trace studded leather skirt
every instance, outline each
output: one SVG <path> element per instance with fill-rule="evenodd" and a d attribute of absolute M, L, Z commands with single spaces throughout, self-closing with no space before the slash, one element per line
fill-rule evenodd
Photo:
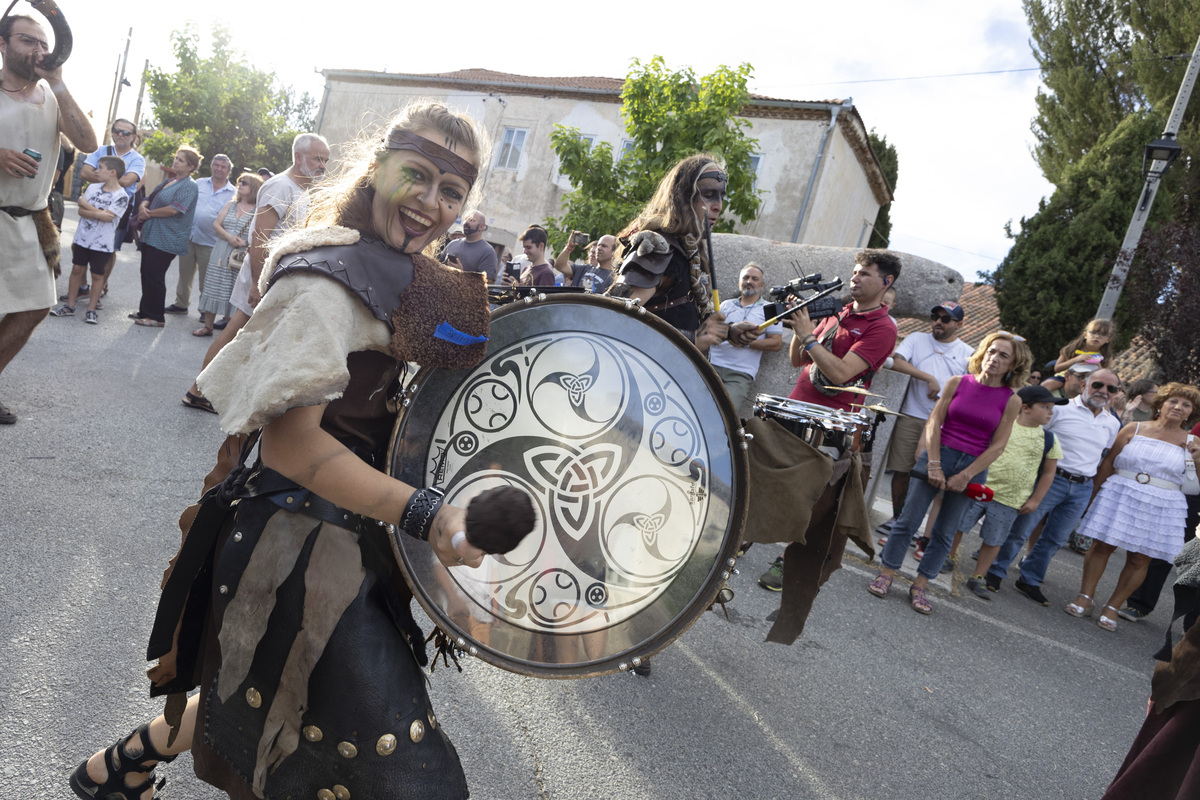
<path fill-rule="evenodd" d="M 458 800 L 470 796 L 457 753 L 439 724 L 427 694 L 420 663 L 426 663 L 421 634 L 408 609 L 411 596 L 394 566 L 389 546 L 377 526 L 359 526 L 356 531 L 302 513 L 289 511 L 263 497 L 242 500 L 233 524 L 221 536 L 212 569 L 212 612 L 206 640 L 200 711 L 193 749 L 197 775 L 235 798 L 346 800 L 350 798 L 409 798 Z"/>

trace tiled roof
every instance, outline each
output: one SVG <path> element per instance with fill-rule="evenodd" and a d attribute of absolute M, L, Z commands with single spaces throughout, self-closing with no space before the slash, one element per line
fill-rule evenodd
<path fill-rule="evenodd" d="M 975 348 L 989 334 L 1002 329 L 993 287 L 987 284 L 973 283 L 964 283 L 962 294 L 958 300 L 964 311 L 964 324 L 961 338 Z M 1139 335 L 1134 337 L 1129 346 L 1113 358 L 1113 368 L 1125 383 L 1145 377 L 1161 377 L 1153 349 L 1145 339 Z M 901 318 L 897 323 L 900 338 L 917 331 L 929 331 L 929 321 L 927 316 L 913 318 Z"/>
<path fill-rule="evenodd" d="M 961 338 L 971 346 L 976 347 L 990 333 L 1001 329 L 998 308 L 992 286 L 983 283 L 964 283 L 961 295 L 957 300 L 964 310 L 964 321 Z M 929 318 L 927 314 L 916 318 L 902 318 L 897 322 L 900 339 L 916 331 L 929 331 Z"/>
<path fill-rule="evenodd" d="M 472 68 L 440 73 L 397 73 L 392 76 L 398 79 L 408 79 L 419 78 L 431 81 L 448 81 L 472 83 L 502 84 L 516 86 L 556 87 L 566 90 L 581 90 L 611 93 L 615 98 L 619 96 L 624 84 L 624 79 L 595 76 L 558 76 L 554 77 L 530 76 L 502 72 L 479 68 Z M 751 100 L 787 103 L 801 102 L 792 100 L 751 93 Z M 347 76 L 358 74 L 365 76 L 377 76 L 382 73 L 362 70 L 333 70 L 339 74 Z M 817 104 L 832 105 L 841 104 L 841 99 L 806 101 Z"/>

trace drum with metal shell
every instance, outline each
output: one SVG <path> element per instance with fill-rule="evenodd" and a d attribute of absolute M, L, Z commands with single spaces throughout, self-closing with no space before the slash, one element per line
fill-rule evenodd
<path fill-rule="evenodd" d="M 742 430 L 718 376 L 694 346 L 671 327 L 636 305 L 605 297 L 537 295 L 505 306 L 494 312 L 486 358 L 471 370 L 420 370 L 408 387 L 389 453 L 389 473 L 414 486 L 441 486 L 449 503 L 465 507 L 473 496 L 493 486 L 514 485 L 531 495 L 537 518 L 535 529 L 512 553 L 487 557 L 479 568 L 443 568 L 426 543 L 399 534 L 391 538 L 401 567 L 425 613 L 462 649 L 504 669 L 538 677 L 583 677 L 632 668 L 676 639 L 711 605 L 733 567 L 745 519 L 748 469 Z"/>

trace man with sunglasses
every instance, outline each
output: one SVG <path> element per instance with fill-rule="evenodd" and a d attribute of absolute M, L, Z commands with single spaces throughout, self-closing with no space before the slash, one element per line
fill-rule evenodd
<path fill-rule="evenodd" d="M 45 30 L 29 16 L 15 15 L 0 19 L 0 184 L 0 252 L 4 253 L 0 273 L 0 372 L 17 355 L 54 304 L 55 280 L 38 233 L 38 219 L 43 214 L 47 236 L 46 249 L 57 251 L 57 236 L 47 206 L 60 148 L 60 132 L 79 149 L 90 151 L 96 147 L 95 131 L 63 82 L 60 66 L 50 70 L 41 67 L 50 51 Z M 0 403 L 0 424 L 14 424 L 17 415 Z"/>
<path fill-rule="evenodd" d="M 949 299 L 931 310 L 931 329 L 929 333 L 919 332 L 908 335 L 894 352 L 892 369 L 911 378 L 901 410 L 907 417 L 896 418 L 891 436 L 886 468 L 892 472 L 891 489 L 893 516 L 885 528 L 901 514 L 908 489 L 910 471 L 916 462 L 918 446 L 926 421 L 932 412 L 943 385 L 949 378 L 965 374 L 973 349 L 958 337 L 964 318 L 963 307 Z"/>
<path fill-rule="evenodd" d="M 1044 429 L 1057 435 L 1063 451 L 1053 483 L 1036 510 L 1018 518 L 986 576 L 987 588 L 998 591 L 1008 567 L 1039 522 L 1045 519 L 1042 534 L 1018 567 L 1021 574 L 1015 585 L 1018 591 L 1043 606 L 1051 605 L 1040 588 L 1052 559 L 1079 523 L 1092 497 L 1092 480 L 1105 454 L 1113 445 L 1121 427 L 1119 422 L 1108 410 L 1109 402 L 1120 390 L 1120 380 L 1111 369 L 1098 369 L 1092 373 L 1082 393 L 1065 405 L 1054 407 L 1053 417 Z"/>
<path fill-rule="evenodd" d="M 145 157 L 134 149 L 137 138 L 136 126 L 128 120 L 120 118 L 115 120 L 111 128 L 112 144 L 101 147 L 93 152 L 87 157 L 81 170 L 81 178 L 88 183 L 102 182 L 96 170 L 100 158 L 104 156 L 118 156 L 125 162 L 125 172 L 119 181 L 129 196 L 130 208 L 134 208 L 134 197 L 139 183 L 145 172 Z M 105 269 L 105 288 L 114 267 L 116 254 L 121 248 L 127 232 L 130 218 L 127 214 L 120 220 L 115 235 L 114 248 Z M 83 297 L 89 294 L 90 286 L 80 286 L 79 296 Z M 65 302 L 68 299 L 64 296 L 59 298 Z"/>

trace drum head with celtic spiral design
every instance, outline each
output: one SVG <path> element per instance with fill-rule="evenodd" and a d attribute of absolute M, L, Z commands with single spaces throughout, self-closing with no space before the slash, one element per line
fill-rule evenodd
<path fill-rule="evenodd" d="M 439 485 L 446 490 L 446 502 L 465 507 L 477 493 L 502 484 L 521 488 L 533 499 L 536 529 L 509 555 L 487 557 L 479 568 L 444 568 L 426 544 L 399 533 L 392 540 L 402 567 L 426 613 L 462 648 L 494 664 L 524 674 L 558 677 L 596 675 L 631 667 L 674 640 L 707 609 L 726 578 L 738 546 L 745 514 L 747 466 L 736 413 L 714 372 L 690 342 L 652 315 L 610 298 L 560 296 L 509 305 L 495 313 L 486 359 L 472 370 L 421 370 L 414 379 L 392 442 L 390 473 L 413 486 Z"/>

